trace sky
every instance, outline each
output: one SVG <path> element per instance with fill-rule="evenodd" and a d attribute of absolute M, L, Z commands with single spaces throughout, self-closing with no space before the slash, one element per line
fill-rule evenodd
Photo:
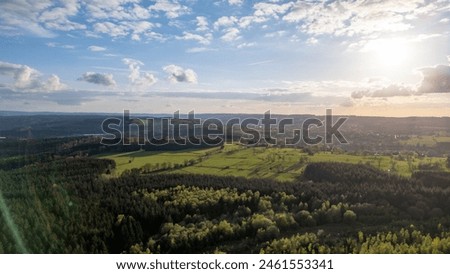
<path fill-rule="evenodd" d="M 90 1 L 74 0 L 1 0 L 0 8 L 0 110 L 74 112 L 121 112 L 126 109 L 134 113 L 173 113 L 178 110 L 182 113 L 243 113 L 314 114 L 323 115 L 330 107 L 335 114 L 376 116 L 450 116 L 450 0 L 345 1 L 227 0 L 94 0 Z"/>

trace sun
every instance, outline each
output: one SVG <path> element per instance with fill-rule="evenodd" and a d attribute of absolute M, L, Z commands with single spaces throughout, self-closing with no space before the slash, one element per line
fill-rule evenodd
<path fill-rule="evenodd" d="M 412 58 L 411 54 L 412 55 L 410 43 L 404 39 L 396 38 L 390 39 L 379 39 L 371 41 L 366 47 L 366 50 L 372 52 L 375 64 L 381 68 L 385 69 L 394 68 L 398 68 L 404 65 L 409 62 L 409 58 Z"/>
<path fill-rule="evenodd" d="M 406 62 L 408 57 L 410 53 L 410 49 L 408 45 L 405 41 L 392 39 L 390 40 L 384 41 L 379 44 L 379 48 L 376 50 L 376 54 L 379 59 L 380 63 L 384 64 L 386 66 L 399 66 Z"/>

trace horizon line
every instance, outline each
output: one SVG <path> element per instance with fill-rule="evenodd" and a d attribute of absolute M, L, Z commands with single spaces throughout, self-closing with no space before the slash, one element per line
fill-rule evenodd
<path fill-rule="evenodd" d="M 54 114 L 73 115 L 87 115 L 91 114 L 96 115 L 123 115 L 123 113 L 117 112 L 84 112 L 52 111 L 26 111 L 4 110 L 0 110 L 0 116 L 15 116 L 14 113 L 26 115 L 50 115 Z M 332 114 L 335 116 L 355 117 L 368 118 L 450 118 L 450 116 L 392 116 L 366 115 L 344 114 Z M 228 113 L 218 112 L 217 113 L 211 112 L 200 112 L 194 114 L 199 115 L 263 115 L 264 113 L 237 113 L 232 112 Z M 308 113 L 282 114 L 284 113 L 272 113 L 271 111 L 271 115 L 284 116 L 326 116 L 326 114 L 320 114 L 320 115 Z M 140 112 L 132 113 L 130 112 L 132 116 L 143 115 L 149 115 L 168 116 L 173 115 L 175 111 L 172 113 L 146 113 Z M 3 115 L 6 113 L 11 113 L 14 115 Z M 186 114 L 189 112 L 184 113 L 179 112 L 181 115 Z"/>

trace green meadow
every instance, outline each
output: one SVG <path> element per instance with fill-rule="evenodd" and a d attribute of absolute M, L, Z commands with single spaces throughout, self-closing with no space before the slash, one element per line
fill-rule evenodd
<path fill-rule="evenodd" d="M 173 165 L 178 164 L 183 164 L 187 161 L 194 160 L 198 159 L 208 153 L 208 151 L 215 150 L 215 148 L 210 149 L 200 149 L 173 151 L 138 151 L 115 154 L 105 154 L 98 156 L 98 158 L 105 159 L 113 159 L 116 163 L 116 168 L 115 172 L 118 176 L 126 170 L 130 170 L 134 168 L 141 168 L 148 164 L 169 164 L 169 163 Z"/>
<path fill-rule="evenodd" d="M 450 137 L 446 136 L 415 136 L 413 137 L 408 138 L 410 139 L 400 141 L 400 143 L 404 145 L 419 146 L 434 147 L 439 143 L 449 143 L 450 141 Z"/>
<path fill-rule="evenodd" d="M 444 168 L 446 159 L 441 157 L 393 156 L 384 156 L 370 155 L 366 156 L 327 152 L 318 152 L 311 156 L 300 149 L 290 148 L 247 147 L 229 144 L 221 148 L 193 149 L 177 151 L 164 151 L 160 152 L 146 151 L 140 151 L 115 154 L 105 154 L 97 157 L 105 159 L 113 159 L 116 163 L 116 169 L 113 174 L 118 176 L 125 171 L 135 168 L 142 168 L 149 165 L 161 167 L 161 170 L 156 172 L 175 173 L 204 174 L 230 176 L 240 176 L 248 178 L 269 178 L 281 181 L 291 181 L 300 176 L 308 163 L 317 162 L 338 162 L 358 164 L 368 164 L 385 171 L 394 173 L 404 176 L 411 176 L 412 172 L 418 168 L 419 164 L 432 164 L 437 163 Z"/>

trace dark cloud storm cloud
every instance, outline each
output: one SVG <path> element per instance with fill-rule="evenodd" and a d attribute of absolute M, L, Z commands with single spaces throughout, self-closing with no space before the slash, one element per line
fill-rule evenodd
<path fill-rule="evenodd" d="M 112 74 L 106 74 L 91 72 L 86 72 L 79 78 L 78 79 L 79 81 L 83 81 L 94 84 L 108 86 L 115 86 L 116 84 Z"/>

